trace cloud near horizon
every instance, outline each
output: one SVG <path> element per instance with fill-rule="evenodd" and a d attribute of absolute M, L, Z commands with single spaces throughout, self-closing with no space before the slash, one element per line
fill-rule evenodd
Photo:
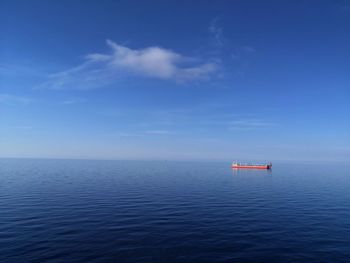
<path fill-rule="evenodd" d="M 85 56 L 85 62 L 78 66 L 64 71 L 49 75 L 48 80 L 39 87 L 43 88 L 58 89 L 70 88 L 87 89 L 96 88 L 110 84 L 128 75 L 182 82 L 197 80 L 208 80 L 219 68 L 218 62 L 202 62 L 198 59 L 184 56 L 171 50 L 155 46 L 138 49 L 132 49 L 107 39 L 107 44 L 110 48 L 112 52 L 108 54 L 94 53 Z"/>

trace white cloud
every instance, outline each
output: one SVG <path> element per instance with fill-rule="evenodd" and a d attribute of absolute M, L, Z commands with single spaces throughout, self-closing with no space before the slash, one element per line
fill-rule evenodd
<path fill-rule="evenodd" d="M 158 47 L 150 47 L 142 49 L 131 49 L 125 46 L 120 45 L 108 39 L 107 43 L 113 51 L 112 55 L 109 56 L 101 54 L 97 54 L 87 55 L 90 59 L 97 62 L 101 61 L 108 62 L 113 68 L 126 70 L 130 72 L 150 77 L 164 79 L 187 80 L 196 79 L 206 77 L 213 72 L 217 70 L 217 64 L 213 63 L 202 63 L 189 66 L 188 63 L 195 61 L 195 59 L 186 57 L 171 50 L 165 49 Z"/>
<path fill-rule="evenodd" d="M 181 70 L 177 65 L 183 60 L 182 56 L 170 50 L 163 49 L 158 47 L 151 47 L 143 49 L 137 50 L 133 50 L 124 46 L 119 45 L 109 40 L 107 40 L 108 45 L 113 49 L 113 53 L 109 60 L 111 64 L 128 70 L 136 73 L 141 74 L 152 77 L 161 78 L 165 79 L 175 77 Z"/>
<path fill-rule="evenodd" d="M 85 55 L 85 62 L 76 67 L 50 75 L 47 81 L 41 85 L 41 87 L 55 89 L 69 88 L 90 89 L 107 85 L 121 79 L 127 75 L 141 76 L 158 79 L 173 80 L 178 82 L 182 82 L 194 80 L 203 80 L 207 79 L 218 70 L 218 62 L 202 62 L 198 59 L 184 56 L 171 50 L 155 46 L 141 49 L 133 49 L 116 43 L 107 39 L 107 45 L 111 48 L 111 53 L 107 54 L 100 54 L 98 53 Z"/>

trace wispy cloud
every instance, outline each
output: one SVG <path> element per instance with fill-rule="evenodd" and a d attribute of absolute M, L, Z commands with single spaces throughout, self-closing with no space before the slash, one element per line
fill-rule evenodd
<path fill-rule="evenodd" d="M 86 90 L 98 88 L 111 84 L 119 78 L 118 74 L 112 71 L 110 67 L 104 63 L 99 63 L 93 60 L 89 59 L 85 59 L 84 63 L 78 66 L 59 72 L 51 74 L 48 76 L 46 81 L 37 87 L 38 89 L 43 88 L 59 90 L 60 89 L 77 89 Z"/>
<path fill-rule="evenodd" d="M 0 94 L 0 103 L 3 104 L 17 104 L 26 105 L 33 101 L 32 100 L 32 99 L 26 97 L 9 94 Z"/>
<path fill-rule="evenodd" d="M 36 77 L 40 78 L 45 76 L 45 74 L 39 69 L 35 67 L 27 65 L 28 66 L 23 65 L 7 64 L 0 63 L 0 76 L 13 77 L 28 77 L 28 76 L 32 77 Z"/>
<path fill-rule="evenodd" d="M 277 125 L 276 124 L 272 122 L 258 119 L 242 119 L 238 120 L 230 121 L 228 123 L 229 130 L 253 130 L 257 129 L 266 128 L 273 126 Z"/>
<path fill-rule="evenodd" d="M 216 17 L 211 20 L 208 28 L 210 39 L 210 44 L 211 48 L 209 53 L 217 59 L 222 64 L 230 64 L 234 66 L 234 71 L 229 72 L 223 67 L 220 73 L 220 78 L 215 79 L 217 80 L 224 79 L 226 76 L 231 75 L 242 78 L 245 74 L 246 71 L 249 66 L 249 60 L 254 57 L 252 55 L 256 52 L 256 48 L 251 45 L 247 44 L 244 45 L 240 44 L 236 41 L 232 41 L 232 39 L 226 38 L 224 34 L 224 28 L 220 25 L 221 17 Z"/>
<path fill-rule="evenodd" d="M 161 135 L 167 135 L 171 134 L 171 132 L 167 130 L 150 130 L 146 131 L 146 134 Z"/>
<path fill-rule="evenodd" d="M 231 58 L 235 60 L 240 59 L 243 57 L 247 57 L 247 56 L 256 52 L 256 49 L 254 47 L 250 46 L 241 46 L 243 47 L 236 48 L 234 52 L 231 54 Z"/>
<path fill-rule="evenodd" d="M 20 126 L 15 126 L 12 128 L 23 130 L 28 130 L 33 129 L 33 127 L 28 125 L 24 125 Z"/>
<path fill-rule="evenodd" d="M 215 45 L 219 47 L 221 47 L 224 45 L 224 41 L 223 28 L 219 26 L 218 27 L 219 18 L 217 17 L 212 20 L 208 29 L 210 33 Z"/>
<path fill-rule="evenodd" d="M 346 14 L 350 11 L 350 4 L 348 0 L 339 0 L 335 5 L 336 10 Z"/>
<path fill-rule="evenodd" d="M 171 50 L 155 46 L 138 49 L 133 49 L 116 43 L 107 39 L 107 44 L 111 51 L 109 54 L 96 53 L 86 55 L 85 60 L 82 64 L 76 67 L 56 73 L 50 75 L 47 81 L 40 86 L 41 88 L 60 89 L 68 88 L 89 89 L 105 86 L 130 75 L 183 82 L 194 80 L 204 80 L 210 78 L 219 68 L 218 62 L 204 62 L 197 58 L 188 57 L 175 52 Z"/>
<path fill-rule="evenodd" d="M 120 132 L 116 134 L 118 135 L 116 136 L 121 137 L 127 138 L 132 137 L 140 137 L 143 135 L 136 133 L 124 132 Z"/>
<path fill-rule="evenodd" d="M 69 105 L 80 103 L 85 102 L 86 100 L 82 98 L 71 98 L 64 100 L 62 103 L 62 104 Z"/>
<path fill-rule="evenodd" d="M 146 131 L 128 132 L 121 132 L 117 133 L 117 136 L 122 137 L 139 137 L 155 135 L 172 135 L 173 133 L 167 130 L 146 130 Z"/>
<path fill-rule="evenodd" d="M 210 132 L 214 131 L 219 132 L 254 130 L 266 130 L 276 128 L 278 124 L 277 120 L 268 119 L 256 113 L 236 113 L 231 111 L 229 104 L 225 106 L 221 105 L 206 105 L 202 104 L 199 106 L 193 106 L 190 108 L 177 108 L 162 110 L 145 110 L 135 111 L 135 110 L 122 112 L 116 111 L 119 115 L 114 115 L 108 114 L 110 117 L 124 119 L 125 116 L 129 116 L 129 123 L 131 127 L 132 136 L 161 135 L 180 136 L 186 134 L 186 131 L 200 130 Z M 124 137 L 130 137 L 130 133 Z"/>
<path fill-rule="evenodd" d="M 241 49 L 246 52 L 252 52 L 250 53 L 256 52 L 256 49 L 254 47 L 248 46 L 243 46 Z"/>

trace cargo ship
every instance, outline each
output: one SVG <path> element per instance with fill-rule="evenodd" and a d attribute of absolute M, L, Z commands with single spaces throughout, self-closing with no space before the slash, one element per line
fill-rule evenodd
<path fill-rule="evenodd" d="M 233 162 L 232 164 L 232 168 L 239 169 L 241 168 L 246 169 L 271 169 L 272 167 L 272 163 L 266 164 L 257 164 L 243 163 Z"/>

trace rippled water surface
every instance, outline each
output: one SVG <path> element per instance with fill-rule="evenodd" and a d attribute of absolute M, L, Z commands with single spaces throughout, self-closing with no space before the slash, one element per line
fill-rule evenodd
<path fill-rule="evenodd" d="M 178 162 L 94 161 L 0 159 L 0 262 L 299 262 L 350 262 L 350 167 L 346 165 L 322 164 L 274 164 L 272 172 L 253 170 L 231 171 L 229 163 Z"/>

